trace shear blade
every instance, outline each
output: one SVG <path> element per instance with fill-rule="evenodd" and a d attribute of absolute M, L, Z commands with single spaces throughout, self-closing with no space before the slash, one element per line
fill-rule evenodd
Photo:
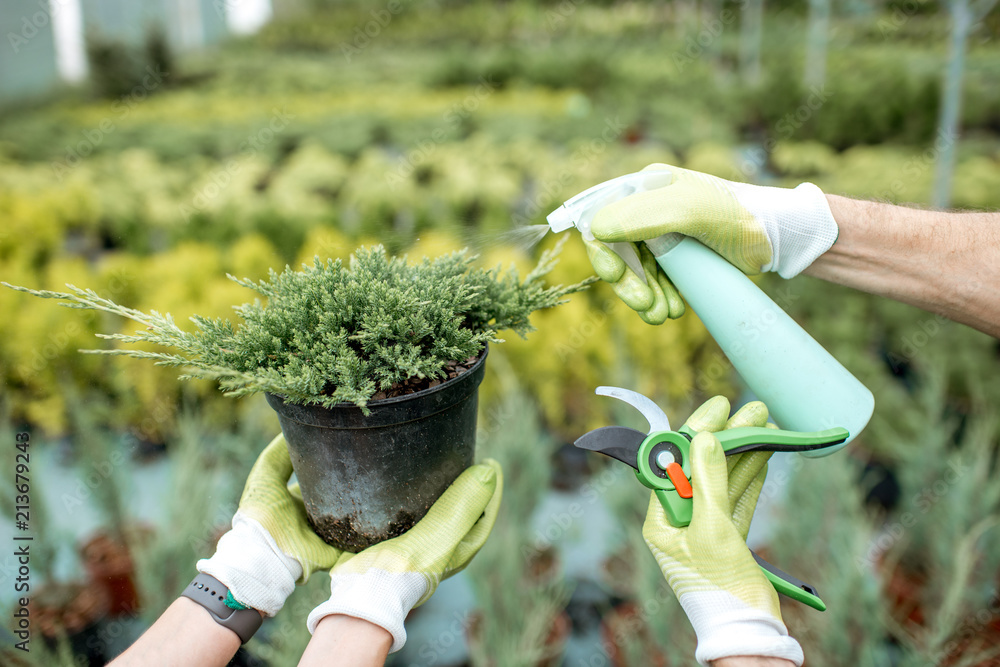
<path fill-rule="evenodd" d="M 601 386 L 594 390 L 596 394 L 615 398 L 629 404 L 641 413 L 646 419 L 649 425 L 649 432 L 672 430 L 667 416 L 658 405 L 646 396 L 634 391 L 618 387 L 608 386 Z"/>
<path fill-rule="evenodd" d="M 590 431 L 579 438 L 574 442 L 574 446 L 583 449 L 598 452 L 620 461 L 637 470 L 637 458 L 639 449 L 647 434 L 631 428 L 616 426 L 607 426 Z"/>

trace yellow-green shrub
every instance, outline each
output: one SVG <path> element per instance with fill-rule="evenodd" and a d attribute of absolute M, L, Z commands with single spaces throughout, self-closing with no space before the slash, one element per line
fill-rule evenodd
<path fill-rule="evenodd" d="M 93 335 L 100 323 L 96 314 L 56 307 L 54 303 L 35 299 L 25 299 L 23 295 L 4 288 L 0 293 L 0 355 L 0 370 L 13 417 L 35 425 L 48 435 L 64 434 L 67 424 L 65 396 L 71 385 L 77 389 L 101 384 L 96 372 L 100 365 L 94 357 L 86 357 L 76 352 L 79 348 L 93 345 Z M 76 258 L 61 258 L 40 272 L 11 263 L 4 263 L 4 280 L 50 288 L 69 283 L 87 284 L 93 280 L 94 274 L 83 260 Z"/>

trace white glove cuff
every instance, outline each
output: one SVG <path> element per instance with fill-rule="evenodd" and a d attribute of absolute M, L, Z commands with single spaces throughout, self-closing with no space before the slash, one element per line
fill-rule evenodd
<path fill-rule="evenodd" d="M 256 520 L 246 517 L 238 510 L 233 518 L 232 529 L 220 538 L 215 554 L 209 559 L 200 559 L 196 566 L 198 571 L 213 576 L 228 587 L 234 599 L 247 606 L 273 616 L 281 609 L 285 601 L 294 589 L 296 580 L 302 575 L 302 569 L 298 561 L 282 552 L 268 532 Z"/>
<path fill-rule="evenodd" d="M 701 591 L 682 595 L 680 601 L 697 635 L 698 643 L 695 656 L 700 665 L 707 665 L 711 661 L 726 657 L 741 656 L 756 656 L 782 658 L 801 666 L 805 658 L 800 645 L 794 638 L 790 637 L 783 623 L 766 612 L 749 607 L 728 593 L 721 591 Z"/>
<path fill-rule="evenodd" d="M 427 590 L 428 582 L 424 575 L 417 573 L 392 573 L 377 569 L 371 569 L 361 574 L 341 574 L 331 573 L 331 598 L 313 609 L 307 620 L 307 628 L 312 635 L 321 619 L 328 615 L 339 614 L 360 618 L 383 628 L 393 636 L 390 654 L 402 648 L 406 640 L 404 621 L 409 612 Z"/>
<path fill-rule="evenodd" d="M 736 183 L 732 190 L 737 199 L 764 227 L 772 247 L 772 262 L 761 267 L 761 271 L 773 271 L 787 279 L 796 276 L 809 266 L 835 243 L 839 234 L 839 228 L 833 216 L 826 198 L 821 189 L 811 183 L 804 183 L 793 189 L 758 186 Z"/>

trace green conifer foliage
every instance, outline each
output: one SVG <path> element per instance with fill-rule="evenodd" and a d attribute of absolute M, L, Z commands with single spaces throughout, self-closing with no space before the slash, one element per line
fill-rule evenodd
<path fill-rule="evenodd" d="M 546 287 L 541 278 L 554 267 L 560 245 L 542 254 L 535 269 L 522 282 L 516 270 L 473 268 L 474 257 L 462 251 L 408 265 L 405 257 L 390 257 L 381 246 L 357 249 L 347 266 L 339 259 L 319 260 L 297 272 L 288 267 L 260 282 L 228 277 L 264 297 L 234 308 L 242 322 L 193 316 L 195 331 L 182 331 L 168 313 L 144 312 L 124 307 L 89 290 L 67 285 L 70 292 L 52 292 L 2 284 L 40 297 L 61 299 L 63 306 L 103 311 L 126 317 L 147 328 L 136 332 L 98 335 L 122 343 L 151 343 L 172 349 L 171 353 L 121 348 L 83 352 L 130 356 L 186 369 L 182 378 L 213 378 L 227 395 L 241 396 L 264 391 L 282 395 L 291 402 L 326 406 L 349 401 L 365 409 L 372 396 L 410 378 L 446 378 L 445 364 L 479 356 L 487 342 L 501 342 L 496 333 L 507 328 L 522 336 L 533 330 L 528 317 L 533 311 L 559 305 L 567 295 L 582 290 L 595 278 L 570 286 Z"/>

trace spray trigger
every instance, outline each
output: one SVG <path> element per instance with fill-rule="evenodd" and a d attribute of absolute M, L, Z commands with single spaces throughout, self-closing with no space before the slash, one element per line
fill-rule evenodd
<path fill-rule="evenodd" d="M 673 176 L 669 170 L 653 170 L 624 175 L 594 186 L 568 200 L 547 216 L 547 221 L 552 231 L 561 232 L 573 227 L 579 230 L 586 241 L 593 241 L 594 237 L 591 231 L 591 224 L 597 212 L 608 205 L 630 195 L 663 187 L 670 184 Z M 645 273 L 642 268 L 635 246 L 630 243 L 607 243 L 610 248 L 624 260 L 640 279 L 644 279 Z"/>
<path fill-rule="evenodd" d="M 593 218 L 600 209 L 631 194 L 656 189 L 670 184 L 672 176 L 669 170 L 658 170 L 633 173 L 621 176 L 596 185 L 573 197 L 547 216 L 547 221 L 552 231 L 559 233 L 575 226 L 589 241 L 594 238 L 590 231 L 590 226 Z"/>

